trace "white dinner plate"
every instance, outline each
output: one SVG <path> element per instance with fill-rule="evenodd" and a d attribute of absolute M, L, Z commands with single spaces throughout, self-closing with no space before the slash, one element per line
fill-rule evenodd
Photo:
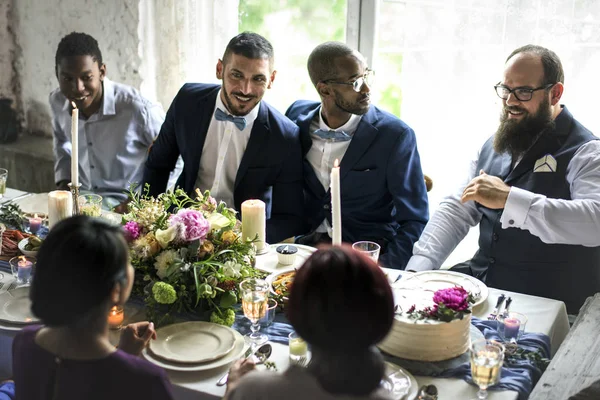
<path fill-rule="evenodd" d="M 457 286 L 461 286 L 475 297 L 475 302 L 473 307 L 477 306 L 485 302 L 489 294 L 489 289 L 483 282 L 471 276 L 456 272 L 444 270 L 434 270 L 432 271 L 426 271 L 418 272 L 409 276 L 405 276 L 394 284 L 392 288 L 418 288 L 433 292 L 438 290 Z"/>
<path fill-rule="evenodd" d="M 188 372 L 209 370 L 230 364 L 241 357 L 247 349 L 247 345 L 242 335 L 236 331 L 233 331 L 235 340 L 234 348 L 224 356 L 215 360 L 203 363 L 193 364 L 189 364 L 173 362 L 161 359 L 152 354 L 147 348 L 142 351 L 143 357 L 156 365 L 165 369 L 176 371 L 184 371 Z"/>
<path fill-rule="evenodd" d="M 391 398 L 395 400 L 412 399 L 416 398 L 418 391 L 418 383 L 412 374 L 398 365 L 389 362 L 385 362 L 386 366 L 385 375 L 381 382 L 379 391 L 383 394 L 391 395 Z"/>
<path fill-rule="evenodd" d="M 267 253 L 256 256 L 256 268 L 270 273 L 282 271 L 287 271 L 297 269 L 303 265 L 303 264 L 317 249 L 314 247 L 296 244 L 288 244 L 298 248 L 298 252 L 296 253 L 296 257 L 293 264 L 289 265 L 284 265 L 279 263 L 276 248 L 283 243 L 278 244 L 269 245 L 269 250 Z"/>
<path fill-rule="evenodd" d="M 31 311 L 31 302 L 29 298 L 29 287 L 20 287 L 0 294 L 0 321 L 13 325 L 26 325 L 39 322 L 39 320 L 35 317 Z"/>
<path fill-rule="evenodd" d="M 213 323 L 201 321 L 190 321 L 169 325 L 157 330 L 157 339 L 150 342 L 150 349 L 154 355 L 165 360 L 181 363 L 201 363 L 214 360 L 223 357 L 233 349 L 235 345 L 234 329 Z"/>

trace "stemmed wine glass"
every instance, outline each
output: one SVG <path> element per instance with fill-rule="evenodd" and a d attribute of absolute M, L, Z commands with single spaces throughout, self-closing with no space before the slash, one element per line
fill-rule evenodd
<path fill-rule="evenodd" d="M 499 381 L 501 374 L 501 369 L 504 357 L 504 346 L 498 342 L 492 340 L 480 339 L 472 343 L 470 349 L 470 357 L 472 378 L 474 383 L 478 385 L 479 389 L 477 393 L 477 400 L 487 399 L 488 395 L 487 388 L 494 385 Z"/>
<path fill-rule="evenodd" d="M 260 328 L 259 320 L 265 316 L 268 306 L 268 301 L 269 285 L 265 280 L 253 278 L 249 278 L 240 283 L 240 292 L 242 300 L 242 306 L 245 316 L 251 321 L 251 332 L 245 337 L 252 347 L 256 347 L 268 341 L 268 336 L 259 332 Z"/>

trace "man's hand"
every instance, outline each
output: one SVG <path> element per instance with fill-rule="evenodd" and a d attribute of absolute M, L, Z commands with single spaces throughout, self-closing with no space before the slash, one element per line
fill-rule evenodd
<path fill-rule="evenodd" d="M 227 381 L 227 385 L 226 394 L 230 392 L 238 383 L 241 377 L 248 373 L 256 368 L 255 364 L 251 359 L 252 357 L 246 359 L 241 359 L 235 362 L 231 367 L 229 372 L 229 376 Z"/>
<path fill-rule="evenodd" d="M 147 322 L 141 322 L 129 324 L 122 330 L 119 345 L 118 347 L 122 350 L 130 354 L 138 356 L 150 341 L 150 339 L 156 339 L 156 332 L 154 328 L 154 323 L 145 321 Z"/>
<path fill-rule="evenodd" d="M 488 175 L 481 169 L 479 176 L 475 178 L 468 184 L 463 193 L 460 202 L 475 201 L 488 208 L 493 209 L 504 209 L 510 190 L 510 186 L 506 185 L 500 178 Z"/>

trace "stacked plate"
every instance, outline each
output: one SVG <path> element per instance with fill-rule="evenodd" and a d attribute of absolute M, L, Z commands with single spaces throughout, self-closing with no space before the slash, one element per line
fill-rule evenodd
<path fill-rule="evenodd" d="M 247 347 L 243 336 L 231 328 L 212 323 L 199 321 L 191 321 L 182 323 L 170 325 L 157 330 L 157 339 L 150 342 L 149 348 L 143 351 L 143 356 L 155 364 L 166 369 L 178 371 L 203 371 L 227 365 L 241 357 Z"/>
<path fill-rule="evenodd" d="M 31 302 L 29 298 L 29 287 L 19 287 L 12 290 L 0 293 L 0 330 L 19 331 L 26 325 L 37 323 L 40 321 L 35 317 L 31 311 Z"/>

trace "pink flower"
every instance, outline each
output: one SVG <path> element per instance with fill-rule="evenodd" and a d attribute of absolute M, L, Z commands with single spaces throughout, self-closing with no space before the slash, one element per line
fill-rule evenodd
<path fill-rule="evenodd" d="M 173 215 L 169 218 L 169 222 L 170 226 L 181 224 L 184 228 L 182 234 L 183 239 L 189 242 L 200 239 L 205 239 L 210 227 L 209 223 L 199 211 L 186 209 L 181 209 L 177 214 Z"/>
<path fill-rule="evenodd" d="M 141 234 L 141 227 L 137 222 L 133 221 L 128 221 L 124 227 L 124 231 L 127 241 L 131 242 L 139 238 Z"/>
<path fill-rule="evenodd" d="M 433 300 L 436 305 L 443 304 L 447 308 L 451 309 L 455 311 L 463 311 L 469 309 L 469 304 L 468 299 L 469 295 L 467 291 L 463 288 L 458 286 L 454 286 L 456 287 L 436 291 L 434 294 Z"/>

